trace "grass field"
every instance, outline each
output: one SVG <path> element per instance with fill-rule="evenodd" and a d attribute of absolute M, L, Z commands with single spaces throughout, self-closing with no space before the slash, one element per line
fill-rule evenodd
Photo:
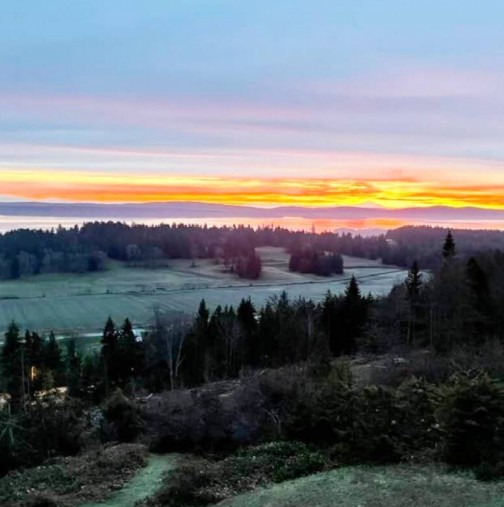
<path fill-rule="evenodd" d="M 366 467 L 345 468 L 275 485 L 271 487 L 244 494 L 219 504 L 223 507 L 402 507 L 504 507 L 504 482 L 485 483 L 475 480 L 471 474 L 450 473 L 441 468 L 412 466 Z"/>
<path fill-rule="evenodd" d="M 154 308 L 170 311 L 194 313 L 203 297 L 211 309 L 219 305 L 237 304 L 242 297 L 251 297 L 258 307 L 271 296 L 278 295 L 284 290 L 293 298 L 300 296 L 320 300 L 328 290 L 337 293 L 342 291 L 353 274 L 357 277 L 364 293 L 382 294 L 388 292 L 393 285 L 404 279 L 405 271 L 392 266 L 382 266 L 379 261 L 345 257 L 345 274 L 327 278 L 288 272 L 288 254 L 279 248 L 266 247 L 258 249 L 263 261 L 263 274 L 259 280 L 252 282 L 240 280 L 232 274 L 225 272 L 224 266 L 208 260 L 199 260 L 193 268 L 189 260 L 171 261 L 169 267 L 160 269 L 129 268 L 117 263 L 111 263 L 108 270 L 101 273 L 41 275 L 20 280 L 0 282 L 0 330 L 2 334 L 12 319 L 23 328 L 45 332 L 52 330 L 60 334 L 73 333 L 78 334 L 100 330 L 109 315 L 119 322 L 128 317 L 139 327 L 145 327 L 151 320 Z"/>

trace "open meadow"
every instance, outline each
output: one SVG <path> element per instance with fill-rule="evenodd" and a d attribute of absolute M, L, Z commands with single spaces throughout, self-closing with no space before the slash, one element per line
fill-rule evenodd
<path fill-rule="evenodd" d="M 326 277 L 288 272 L 288 255 L 282 248 L 265 247 L 257 249 L 263 261 L 263 272 L 259 281 L 240 280 L 222 265 L 210 260 L 197 260 L 194 266 L 190 260 L 172 260 L 167 267 L 154 269 L 128 267 L 119 263 L 111 263 L 106 271 L 82 274 L 54 274 L 40 275 L 19 280 L 0 282 L 0 330 L 2 334 L 11 321 L 15 321 L 21 328 L 46 332 L 53 330 L 60 335 L 99 332 L 109 314 L 118 323 L 128 316 L 137 328 L 149 325 L 155 308 L 166 311 L 194 313 L 203 297 L 211 310 L 218 305 L 235 305 L 244 297 L 250 297 L 257 307 L 264 304 L 268 298 L 278 295 L 285 290 L 291 298 L 304 297 L 316 300 L 322 299 L 328 290 L 337 293 L 343 291 L 351 276 L 355 275 L 359 282 L 363 293 L 382 294 L 387 293 L 393 285 L 402 281 L 406 275 L 405 270 L 392 266 L 385 266 L 379 261 L 344 256 L 345 274 Z"/>
<path fill-rule="evenodd" d="M 221 507 L 303 507 L 307 506 L 328 507 L 433 507 L 502 507 L 504 503 L 504 484 L 500 482 L 483 482 L 475 480 L 470 473 L 454 473 L 440 467 L 430 466 L 393 465 L 384 467 L 350 467 L 313 475 L 250 492 L 220 503 Z"/>

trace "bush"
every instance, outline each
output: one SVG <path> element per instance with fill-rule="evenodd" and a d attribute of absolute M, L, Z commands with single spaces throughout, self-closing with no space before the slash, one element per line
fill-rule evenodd
<path fill-rule="evenodd" d="M 411 379 L 396 389 L 373 386 L 355 389 L 344 376 L 333 374 L 323 381 L 315 382 L 306 382 L 298 389 L 297 396 L 289 405 L 284 424 L 286 437 L 329 448 L 332 459 L 346 463 L 360 463 L 364 462 L 377 463 L 411 460 L 412 456 L 434 447 L 439 439 L 439 435 L 434 414 L 437 400 L 437 388 L 431 384 L 417 379 Z"/>
<path fill-rule="evenodd" d="M 416 453 L 433 449 L 440 440 L 439 425 L 435 416 L 436 407 L 439 401 L 439 390 L 432 384 L 424 380 L 413 377 L 401 384 L 395 392 L 395 403 L 397 414 L 396 422 L 398 451 L 401 456 L 409 459 Z"/>
<path fill-rule="evenodd" d="M 281 482 L 287 480 L 311 474 L 323 469 L 327 461 L 325 456 L 319 452 L 309 449 L 305 444 L 298 442 L 273 442 L 249 448 L 240 453 L 236 461 L 238 465 L 243 467 L 243 471 L 248 474 L 258 473 L 262 475 L 265 481 Z"/>
<path fill-rule="evenodd" d="M 437 416 L 439 420 L 442 437 L 442 444 L 441 449 L 443 457 L 448 463 L 460 465 L 494 465 L 504 460 L 504 385 L 491 380 L 488 376 L 484 375 L 473 379 L 461 376 L 456 376 L 441 389 L 441 398 Z"/>
<path fill-rule="evenodd" d="M 231 496 L 274 482 L 280 482 L 314 473 L 323 469 L 326 464 L 326 458 L 321 453 L 311 450 L 304 444 L 297 442 L 273 442 L 267 444 L 246 448 L 234 455 L 220 461 L 214 462 L 202 459 L 181 467 L 167 478 L 168 483 L 147 505 L 170 507 L 187 506 L 197 507 L 217 503 Z"/>
<path fill-rule="evenodd" d="M 102 432 L 105 440 L 115 440 L 121 442 L 131 442 L 139 435 L 142 429 L 142 422 L 139 411 L 133 402 L 126 398 L 120 389 L 116 389 L 107 401 L 104 411 L 105 418 Z"/>
<path fill-rule="evenodd" d="M 224 407 L 217 393 L 209 392 L 198 392 L 187 390 L 174 390 L 163 394 L 143 407 L 143 415 L 146 425 L 146 437 L 149 447 L 156 452 L 193 451 L 216 451 L 233 449 L 237 446 L 233 441 L 231 433 L 231 410 Z M 240 414 L 234 414 L 237 419 Z"/>
<path fill-rule="evenodd" d="M 456 372 L 453 362 L 450 358 L 438 355 L 432 352 L 421 351 L 404 355 L 398 360 L 395 358 L 390 358 L 385 365 L 373 368 L 371 380 L 374 384 L 397 388 L 403 383 L 413 378 L 422 379 L 429 382 L 438 384 L 446 381 Z"/>
<path fill-rule="evenodd" d="M 61 465 L 51 465 L 31 468 L 24 472 L 13 472 L 0 481 L 0 505 L 6 505 L 9 501 L 13 503 L 22 500 L 32 506 L 32 502 L 41 500 L 41 491 L 48 490 L 56 494 L 64 494 L 73 491 L 78 484 L 75 478 L 69 476 Z M 27 493 L 33 492 L 32 496 Z"/>
<path fill-rule="evenodd" d="M 159 506 L 166 507 L 198 507 L 216 503 L 225 498 L 223 494 L 218 494 L 212 484 L 215 480 L 211 462 L 203 459 L 200 459 L 178 467 L 176 471 L 169 476 L 165 485 L 159 490 L 157 494 L 146 501 L 144 505 L 155 507 Z"/>

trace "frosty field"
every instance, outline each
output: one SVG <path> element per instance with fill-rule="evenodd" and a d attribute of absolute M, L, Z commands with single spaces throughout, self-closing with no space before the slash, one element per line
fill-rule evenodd
<path fill-rule="evenodd" d="M 198 260 L 193 268 L 189 260 L 170 261 L 168 267 L 159 269 L 129 268 L 120 264 L 111 264 L 106 272 L 87 274 L 61 274 L 41 275 L 20 280 L 0 282 L 0 334 L 13 319 L 21 328 L 46 332 L 50 330 L 62 334 L 94 332 L 100 330 L 109 314 L 117 323 L 128 316 L 138 328 L 149 324 L 155 308 L 168 311 L 194 313 L 203 297 L 210 308 L 238 303 L 244 297 L 250 297 L 257 307 L 264 304 L 267 299 L 285 290 L 291 298 L 303 297 L 320 300 L 328 290 L 337 293 L 343 291 L 351 276 L 355 275 L 359 282 L 363 293 L 382 294 L 387 293 L 393 285 L 405 279 L 406 271 L 393 266 L 384 266 L 378 261 L 348 257 L 344 257 L 345 274 L 327 278 L 288 272 L 288 254 L 278 248 L 266 247 L 258 249 L 263 261 L 263 275 L 259 280 L 252 282 L 237 279 L 234 275 L 226 272 L 224 266 L 208 260 Z"/>

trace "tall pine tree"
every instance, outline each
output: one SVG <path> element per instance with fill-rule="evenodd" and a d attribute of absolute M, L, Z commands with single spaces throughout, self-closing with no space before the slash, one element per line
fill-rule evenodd
<path fill-rule="evenodd" d="M 5 389 L 10 396 L 12 405 L 14 409 L 18 408 L 24 396 L 24 351 L 19 334 L 20 332 L 18 326 L 12 321 L 4 336 L 4 343 L 1 354 L 1 359 L 2 373 Z"/>
<path fill-rule="evenodd" d="M 405 282 L 406 292 L 406 298 L 408 302 L 408 314 L 407 337 L 407 343 L 410 344 L 415 341 L 416 335 L 417 323 L 419 315 L 420 297 L 420 291 L 422 284 L 422 276 L 417 262 L 415 259 L 409 271 Z"/>
<path fill-rule="evenodd" d="M 456 254 L 456 247 L 454 239 L 450 230 L 449 230 L 445 239 L 443 246 L 442 253 L 443 257 L 445 260 L 449 260 L 455 256 Z"/>
<path fill-rule="evenodd" d="M 466 267 L 466 278 L 469 291 L 470 319 L 473 330 L 473 334 L 478 337 L 480 342 L 492 333 L 493 315 L 493 303 L 487 276 L 475 258 L 471 257 L 468 261 Z"/>
<path fill-rule="evenodd" d="M 123 384 L 139 375 L 143 371 L 144 357 L 143 348 L 141 343 L 137 341 L 130 319 L 125 319 L 124 323 L 119 332 L 117 350 L 118 373 L 119 381 Z"/>
<path fill-rule="evenodd" d="M 108 393 L 110 385 L 117 383 L 120 368 L 119 364 L 118 349 L 118 333 L 111 317 L 109 315 L 104 328 L 101 342 L 102 346 L 101 353 L 104 367 L 105 387 L 106 392 Z"/>
<path fill-rule="evenodd" d="M 360 288 L 355 276 L 352 277 L 345 291 L 345 294 L 341 308 L 341 352 L 346 355 L 351 355 L 355 353 L 357 349 L 357 340 L 361 335 L 367 323 L 368 303 L 367 299 L 361 295 Z"/>

